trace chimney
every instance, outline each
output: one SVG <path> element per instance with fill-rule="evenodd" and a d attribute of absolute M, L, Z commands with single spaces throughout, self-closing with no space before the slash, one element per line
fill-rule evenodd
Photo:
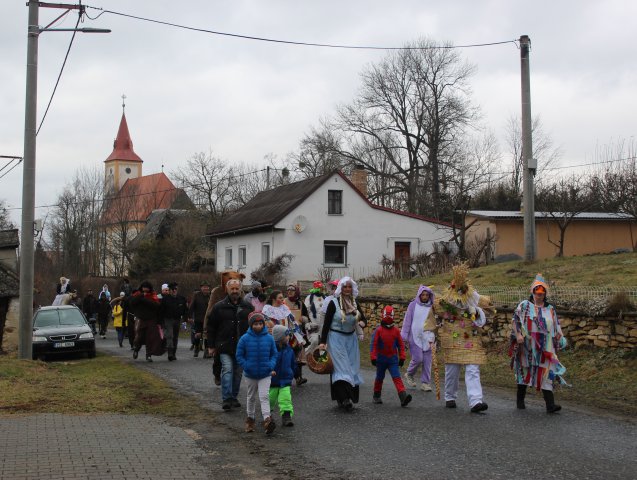
<path fill-rule="evenodd" d="M 360 164 L 356 164 L 351 174 L 351 180 L 355 187 L 367 198 L 368 194 L 367 179 L 367 172 L 364 166 Z"/>

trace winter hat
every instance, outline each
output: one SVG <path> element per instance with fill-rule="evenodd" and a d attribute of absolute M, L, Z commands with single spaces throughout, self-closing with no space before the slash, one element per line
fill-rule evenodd
<path fill-rule="evenodd" d="M 273 328 L 272 334 L 276 343 L 282 340 L 285 336 L 289 335 L 289 331 L 287 327 L 282 325 L 275 325 Z"/>
<path fill-rule="evenodd" d="M 535 278 L 531 286 L 531 293 L 532 293 L 539 287 L 543 287 L 545 295 L 548 291 L 548 285 L 546 281 L 543 277 L 541 273 L 538 273 Z"/>
<path fill-rule="evenodd" d="M 120 292 L 120 297 L 124 297 L 125 296 L 125 292 Z"/>
<path fill-rule="evenodd" d="M 262 286 L 261 282 L 254 280 L 251 283 L 251 288 L 254 289 L 262 287 Z"/>
<path fill-rule="evenodd" d="M 166 283 L 162 284 L 161 288 L 162 290 L 170 288 L 168 287 L 170 286 Z"/>
<path fill-rule="evenodd" d="M 248 317 L 248 323 L 251 328 L 255 321 L 259 321 L 265 324 L 265 319 L 264 315 L 258 312 L 252 312 Z"/>
<path fill-rule="evenodd" d="M 392 325 L 394 322 L 394 310 L 393 306 L 389 305 L 388 305 L 383 308 L 381 315 L 381 322 L 386 325 Z"/>

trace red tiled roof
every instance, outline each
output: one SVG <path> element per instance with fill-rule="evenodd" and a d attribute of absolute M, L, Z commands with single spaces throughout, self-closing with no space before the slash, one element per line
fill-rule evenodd
<path fill-rule="evenodd" d="M 139 162 L 143 162 L 141 158 L 133 151 L 133 143 L 128 128 L 125 115 L 123 112 L 121 119 L 116 139 L 114 141 L 114 147 L 113 151 L 105 161 L 106 162 L 114 160 L 122 160 Z"/>
<path fill-rule="evenodd" d="M 102 219 L 102 224 L 106 225 L 123 222 L 145 222 L 148 217 L 153 210 L 171 208 L 178 196 L 183 193 L 182 189 L 177 189 L 163 172 L 127 180 L 114 198 L 110 200 Z"/>

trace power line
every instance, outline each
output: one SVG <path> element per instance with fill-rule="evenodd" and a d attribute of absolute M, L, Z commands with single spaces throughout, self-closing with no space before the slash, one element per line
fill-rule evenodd
<path fill-rule="evenodd" d="M 117 195 L 100 199 L 78 201 L 66 203 L 63 206 L 77 205 L 84 204 L 105 203 L 112 200 L 117 200 L 158 194 L 160 193 L 164 193 L 176 190 L 176 188 L 167 188 L 169 189 L 156 190 L 149 192 L 118 196 Z M 253 171 L 221 178 L 217 180 L 228 180 L 240 178 L 259 173 L 264 172 L 268 169 L 265 168 Z M 46 208 L 61 207 L 61 204 L 49 204 L 47 205 L 40 205 L 33 208 Z M 191 188 L 206 185 L 205 183 L 188 184 L 187 188 Z M 6 210 L 21 210 L 23 207 L 10 207 Z"/>
<path fill-rule="evenodd" d="M 626 161 L 633 161 L 637 160 L 637 157 L 633 156 L 631 157 L 627 157 L 602 161 L 593 162 L 581 164 L 569 165 L 564 166 L 548 167 L 541 170 L 545 171 L 553 171 L 567 169 L 577 168 L 589 166 L 593 166 L 614 163 Z M 492 172 L 491 175 L 504 175 L 516 173 L 512 170 L 510 171 Z"/>
<path fill-rule="evenodd" d="M 4 174 L 0 175 L 0 179 L 4 178 L 7 175 L 14 169 L 19 165 L 22 163 L 23 159 L 21 157 L 17 163 L 16 163 L 10 168 Z M 0 172 L 6 168 L 11 162 L 10 162 L 1 169 L 0 168 Z"/>
<path fill-rule="evenodd" d="M 511 43 L 517 46 L 517 40 L 510 40 L 494 42 L 472 44 L 460 45 L 445 45 L 426 47 L 402 47 L 380 46 L 358 45 L 333 44 L 295 41 L 278 39 L 218 31 L 179 24 L 174 23 L 105 9 L 98 7 L 87 6 L 85 7 L 101 11 L 101 13 L 93 18 L 87 15 L 89 19 L 94 20 L 107 13 L 133 19 L 197 32 L 248 40 L 291 45 L 343 49 L 374 50 L 422 50 L 445 49 L 455 49 L 493 46 Z"/>
<path fill-rule="evenodd" d="M 48 103 L 46 109 L 42 118 L 39 126 L 36 132 L 36 137 L 39 133 L 40 129 L 41 129 L 46 117 L 53 100 L 63 72 L 70 52 L 72 46 L 76 35 L 78 26 L 82 18 L 82 14 L 83 10 L 81 9 L 79 13 L 77 21 L 65 56 L 53 90 Z M 61 17 L 58 17 L 57 21 Z"/>

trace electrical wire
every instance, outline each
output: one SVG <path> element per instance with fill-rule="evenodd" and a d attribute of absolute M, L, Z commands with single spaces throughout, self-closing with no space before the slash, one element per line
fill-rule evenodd
<path fill-rule="evenodd" d="M 375 50 L 423 50 L 446 49 L 454 49 L 480 47 L 493 46 L 512 43 L 517 46 L 516 40 L 510 40 L 484 43 L 460 45 L 445 45 L 426 47 L 411 47 L 405 46 L 401 47 L 356 45 L 334 44 L 307 42 L 286 40 L 224 32 L 178 24 L 174 23 L 105 9 L 98 7 L 87 6 L 85 7 L 101 11 L 101 13 L 93 18 L 86 16 L 92 20 L 94 20 L 106 13 L 133 19 L 197 32 L 248 40 L 290 45 L 342 49 Z"/>
<path fill-rule="evenodd" d="M 78 26 L 82 18 L 83 10 L 80 10 L 76 24 L 65 56 L 53 90 L 48 103 L 46 109 L 42 118 L 39 126 L 36 132 L 36 137 L 39 133 L 40 129 L 41 129 L 53 100 L 63 72 L 70 52 L 72 46 L 76 35 Z"/>
<path fill-rule="evenodd" d="M 129 195 L 117 195 L 95 200 L 88 200 L 65 203 L 64 206 L 71 205 L 105 203 L 112 200 L 116 200 L 152 195 L 174 191 L 177 187 L 171 188 Z M 249 175 L 265 172 L 267 168 L 257 170 L 253 171 L 221 178 L 218 180 L 228 180 L 242 178 Z M 42 205 L 36 206 L 33 208 L 46 208 L 61 207 L 61 204 L 49 204 L 47 205 Z M 186 188 L 191 188 L 206 185 L 205 183 L 189 184 Z M 21 210 L 23 207 L 10 207 L 6 210 Z M 279 170 L 274 168 L 270 167 L 270 170 Z M 4 176 L 3 174 L 0 178 Z"/>
<path fill-rule="evenodd" d="M 11 168 L 1 175 L 0 174 L 0 179 L 4 178 L 7 175 L 14 169 L 19 165 L 21 164 L 23 160 L 21 159 L 19 159 L 19 161 L 11 167 Z M 0 169 L 1 172 L 6 166 L 2 169 Z"/>

